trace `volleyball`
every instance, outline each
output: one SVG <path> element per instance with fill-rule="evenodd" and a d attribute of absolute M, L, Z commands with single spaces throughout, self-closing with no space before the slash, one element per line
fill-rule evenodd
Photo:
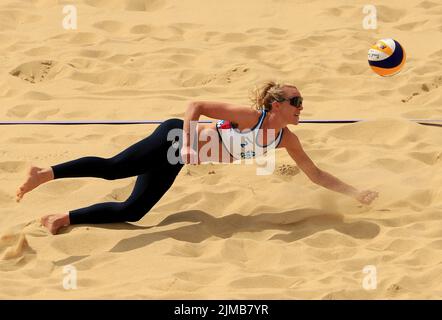
<path fill-rule="evenodd" d="M 374 44 L 368 51 L 368 62 L 370 66 L 374 72 L 381 76 L 391 76 L 397 73 L 401 70 L 404 65 L 406 59 L 406 55 L 404 50 L 402 46 L 396 40 L 392 39 L 381 39 Z"/>

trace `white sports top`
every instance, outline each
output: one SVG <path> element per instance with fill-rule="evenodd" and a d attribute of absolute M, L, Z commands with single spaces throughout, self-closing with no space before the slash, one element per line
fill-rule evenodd
<path fill-rule="evenodd" d="M 267 114 L 266 110 L 262 108 L 262 112 L 256 125 L 251 129 L 246 129 L 242 132 L 235 128 L 229 120 L 217 120 L 216 126 L 220 139 L 227 150 L 235 160 L 254 158 L 256 156 L 264 155 L 268 150 L 275 149 L 279 144 L 282 138 L 283 130 L 282 128 L 275 139 L 268 129 L 268 138 L 274 138 L 273 141 L 265 146 L 260 145 L 258 142 L 258 133 Z"/>

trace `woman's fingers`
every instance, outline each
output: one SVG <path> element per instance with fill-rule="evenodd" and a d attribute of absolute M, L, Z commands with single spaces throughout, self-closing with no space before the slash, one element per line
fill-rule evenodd
<path fill-rule="evenodd" d="M 380 195 L 378 194 L 380 193 L 369 190 L 366 190 L 359 193 L 358 199 L 361 203 L 365 204 L 369 204 Z"/>
<path fill-rule="evenodd" d="M 194 165 L 199 163 L 198 158 L 196 151 L 189 147 L 184 147 L 181 151 L 181 155 L 183 160 L 185 164 L 190 164 Z"/>

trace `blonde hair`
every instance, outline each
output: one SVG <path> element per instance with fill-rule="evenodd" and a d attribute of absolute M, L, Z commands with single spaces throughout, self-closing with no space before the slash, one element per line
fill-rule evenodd
<path fill-rule="evenodd" d="M 252 104 L 254 108 L 258 110 L 264 109 L 269 112 L 272 108 L 272 102 L 277 101 L 281 101 L 285 99 L 285 93 L 283 89 L 289 87 L 296 88 L 294 85 L 284 84 L 272 81 L 267 81 L 263 86 L 259 88 L 255 88 L 252 92 L 251 97 Z"/>

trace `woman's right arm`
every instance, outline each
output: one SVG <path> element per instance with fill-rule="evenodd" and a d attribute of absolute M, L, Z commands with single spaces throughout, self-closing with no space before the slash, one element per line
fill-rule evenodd
<path fill-rule="evenodd" d="M 196 163 L 190 160 L 189 158 L 192 153 L 191 146 L 195 144 L 193 140 L 197 138 L 197 124 L 200 117 L 202 115 L 215 119 L 221 119 L 228 120 L 232 122 L 240 123 L 252 124 L 256 122 L 257 115 L 257 111 L 247 106 L 236 105 L 222 102 L 202 101 L 193 101 L 188 104 L 184 117 L 183 132 L 183 157 L 184 155 L 187 163 Z"/>
<path fill-rule="evenodd" d="M 183 129 L 187 138 L 190 134 L 190 121 L 194 121 L 198 121 L 200 116 L 203 115 L 210 118 L 228 120 L 237 123 L 247 123 L 245 124 L 256 123 L 258 112 L 248 106 L 239 105 L 221 102 L 207 101 L 193 101 L 188 104 L 184 119 L 184 125 Z M 196 122 L 193 124 L 196 130 Z"/>
<path fill-rule="evenodd" d="M 190 147 L 190 136 L 191 128 L 195 133 L 197 126 L 196 128 L 197 121 L 198 121 L 201 114 L 199 104 L 195 102 L 190 102 L 185 113 L 184 119 L 183 130 L 183 142 L 185 147 Z M 197 136 L 194 133 L 193 137 Z"/>
<path fill-rule="evenodd" d="M 228 103 L 211 101 L 195 101 L 190 103 L 198 110 L 199 114 L 215 119 L 219 119 L 228 120 L 232 122 L 236 122 L 247 123 L 256 121 L 257 114 L 258 114 L 257 110 L 253 109 L 249 106 Z"/>

